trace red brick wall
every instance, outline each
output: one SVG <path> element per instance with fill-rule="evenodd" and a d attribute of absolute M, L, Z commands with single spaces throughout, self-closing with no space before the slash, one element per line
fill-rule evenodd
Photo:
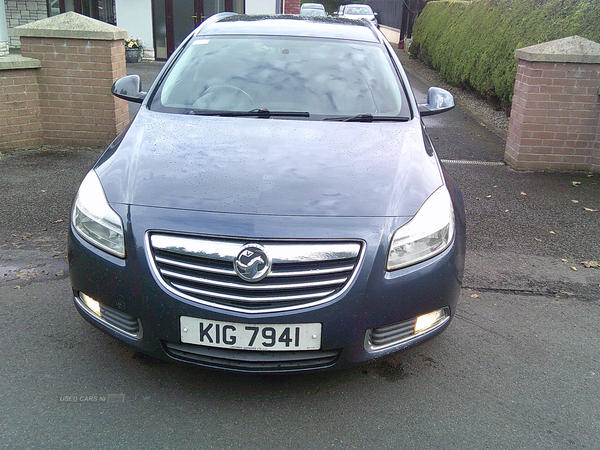
<path fill-rule="evenodd" d="M 600 99 L 598 92 L 600 81 L 600 64 L 549 63 L 520 60 L 518 68 L 506 148 L 505 159 L 508 163 L 519 169 L 582 170 L 591 170 L 595 160 L 597 169 L 600 156 L 600 145 L 598 135 L 600 128 Z"/>
<path fill-rule="evenodd" d="M 21 37 L 21 55 L 41 60 L 41 66 L 38 73 L 40 110 L 42 121 L 43 139 L 45 144 L 62 145 L 105 146 L 128 124 L 128 105 L 126 101 L 118 99 L 110 94 L 110 87 L 116 79 L 126 74 L 125 59 L 122 40 L 109 41 L 53 38 Z"/>
<path fill-rule="evenodd" d="M 284 9 L 283 13 L 286 14 L 299 14 L 300 10 L 301 0 L 284 0 Z"/>
<path fill-rule="evenodd" d="M 36 73 L 37 69 L 18 69 L 14 70 L 0 70 L 0 149 L 24 148 L 42 145 L 42 131 L 40 119 L 40 101 Z"/>

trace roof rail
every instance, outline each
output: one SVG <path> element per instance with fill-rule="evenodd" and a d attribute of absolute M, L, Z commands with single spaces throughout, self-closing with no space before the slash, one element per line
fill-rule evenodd
<path fill-rule="evenodd" d="M 380 43 L 385 43 L 385 41 L 381 38 L 383 37 L 387 42 L 387 40 L 376 26 L 369 20 L 365 18 L 361 18 L 360 21 L 361 22 L 367 25 L 371 30 Z"/>
<path fill-rule="evenodd" d="M 206 26 L 216 22 L 226 17 L 235 16 L 233 15 L 238 15 L 238 13 L 232 12 L 220 12 L 222 13 L 217 13 L 211 16 L 206 19 L 197 27 L 193 33 L 193 36 L 197 36 L 198 33 Z"/>

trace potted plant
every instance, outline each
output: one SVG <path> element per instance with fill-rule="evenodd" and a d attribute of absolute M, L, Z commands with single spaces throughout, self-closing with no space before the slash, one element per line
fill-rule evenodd
<path fill-rule="evenodd" d="M 132 36 L 129 38 L 124 39 L 126 62 L 131 63 L 135 63 L 140 62 L 142 58 L 142 54 L 144 45 L 142 40 Z"/>

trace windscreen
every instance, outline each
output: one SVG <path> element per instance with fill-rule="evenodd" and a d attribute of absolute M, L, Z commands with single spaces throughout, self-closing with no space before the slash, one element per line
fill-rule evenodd
<path fill-rule="evenodd" d="M 156 111 L 182 113 L 192 111 L 248 111 L 256 109 L 267 109 L 271 111 L 288 111 L 309 112 L 311 118 L 364 114 L 396 116 L 408 112 L 399 78 L 384 45 L 332 39 L 236 36 L 214 37 L 198 37 L 190 43 L 163 80 L 149 107 Z"/>
<path fill-rule="evenodd" d="M 370 7 L 366 6 L 347 6 L 345 10 L 344 11 L 345 14 L 352 15 L 373 15 L 373 13 Z"/>

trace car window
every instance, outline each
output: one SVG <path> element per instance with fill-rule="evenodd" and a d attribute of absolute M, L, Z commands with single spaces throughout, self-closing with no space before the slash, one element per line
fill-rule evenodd
<path fill-rule="evenodd" d="M 300 15 L 309 16 L 326 16 L 327 14 L 324 10 L 320 9 L 310 8 L 305 8 L 300 11 Z"/>
<path fill-rule="evenodd" d="M 217 36 L 213 37 L 198 37 L 191 42 L 161 83 L 151 102 L 150 109 L 164 112 L 215 111 L 245 111 L 264 108 L 274 111 L 298 111 L 309 112 L 311 117 L 362 114 L 385 115 L 407 115 L 408 109 L 400 82 L 384 45 L 333 39 Z"/>
<path fill-rule="evenodd" d="M 306 4 L 301 5 L 301 11 L 305 9 L 318 9 L 323 10 L 325 9 L 323 5 L 322 4 L 308 3 Z"/>
<path fill-rule="evenodd" d="M 351 6 L 347 6 L 345 10 L 344 9 L 344 14 L 353 15 L 373 15 L 373 13 L 369 6 L 365 6 L 357 7 Z"/>

